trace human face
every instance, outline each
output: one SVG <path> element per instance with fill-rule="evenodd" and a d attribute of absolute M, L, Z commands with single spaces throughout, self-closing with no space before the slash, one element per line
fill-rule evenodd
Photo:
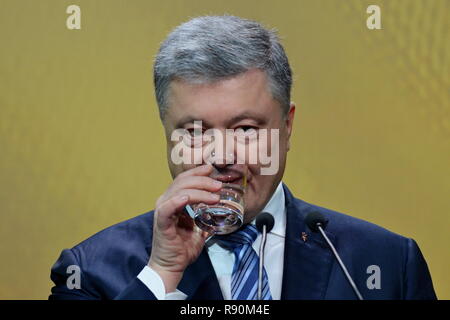
<path fill-rule="evenodd" d="M 245 206 L 244 223 L 250 222 L 264 207 L 271 197 L 283 176 L 295 110 L 295 106 L 291 103 L 290 109 L 287 115 L 283 114 L 279 103 L 273 98 L 269 88 L 266 73 L 258 69 L 253 69 L 237 76 L 211 83 L 195 84 L 178 79 L 171 82 L 169 94 L 168 109 L 163 120 L 166 135 L 168 163 L 172 177 L 201 164 L 174 164 L 171 158 L 172 150 L 177 142 L 171 139 L 172 132 L 177 129 L 194 130 L 194 121 L 202 121 L 202 131 L 209 129 L 219 130 L 225 134 L 226 129 L 238 129 L 247 130 L 252 127 L 254 130 L 265 129 L 269 132 L 273 129 L 279 129 L 278 139 L 268 139 L 266 146 L 269 155 L 275 150 L 274 146 L 278 145 L 278 169 L 275 173 L 267 175 L 261 175 L 261 167 L 265 167 L 259 161 L 255 164 L 247 161 L 244 165 L 247 169 L 247 187 L 244 198 Z M 228 164 L 213 165 L 219 170 L 233 169 L 237 164 Z"/>

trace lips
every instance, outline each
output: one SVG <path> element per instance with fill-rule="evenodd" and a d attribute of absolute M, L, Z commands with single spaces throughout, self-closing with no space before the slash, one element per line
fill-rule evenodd
<path fill-rule="evenodd" d="M 222 182 L 229 183 L 235 183 L 242 179 L 242 175 L 237 174 L 233 173 L 233 174 L 226 175 L 222 175 L 214 177 L 214 179 Z"/>
<path fill-rule="evenodd" d="M 244 173 L 238 170 L 231 168 L 226 169 L 228 170 L 219 171 L 219 170 L 214 173 L 211 177 L 216 180 L 226 183 L 237 183 L 243 179 L 244 175 Z"/>

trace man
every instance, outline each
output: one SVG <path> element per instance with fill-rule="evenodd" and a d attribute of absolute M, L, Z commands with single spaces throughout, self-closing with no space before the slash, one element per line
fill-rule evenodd
<path fill-rule="evenodd" d="M 263 299 L 353 299 L 357 298 L 326 242 L 319 233 L 312 232 L 304 221 L 309 212 L 319 212 L 329 221 L 325 232 L 339 252 L 364 299 L 436 299 L 426 263 L 417 245 L 413 240 L 395 234 L 375 225 L 296 199 L 282 181 L 296 106 L 290 100 L 292 77 L 287 57 L 276 35 L 255 22 L 231 16 L 206 16 L 193 19 L 175 29 L 162 44 L 154 65 L 154 81 L 160 116 L 165 129 L 169 167 L 174 181 L 157 201 L 155 210 L 105 229 L 71 249 L 64 250 L 52 270 L 51 277 L 55 284 L 49 299 L 256 299 L 256 268 L 261 237 L 254 229 L 255 218 L 262 212 L 269 212 L 276 220 L 267 237 L 263 275 Z M 277 133 L 276 138 L 259 145 L 271 155 L 277 170 L 270 174 L 262 174 L 263 162 L 245 162 L 248 183 L 245 193 L 244 226 L 233 234 L 247 236 L 247 242 L 231 247 L 226 245 L 226 236 L 212 236 L 197 227 L 184 209 L 188 205 L 217 203 L 219 199 L 215 192 L 221 189 L 223 179 L 211 179 L 210 175 L 214 170 L 223 176 L 236 167 L 235 148 L 226 148 L 219 158 L 201 150 L 202 161 L 175 162 L 173 156 L 176 141 L 172 139 L 173 132 L 180 129 L 188 133 L 187 140 L 203 144 L 203 133 L 209 130 L 240 132 L 246 140 L 259 139 L 259 131 L 270 130 Z M 70 266 L 76 266 L 81 272 L 79 285 L 68 286 L 72 272 L 67 271 Z"/>

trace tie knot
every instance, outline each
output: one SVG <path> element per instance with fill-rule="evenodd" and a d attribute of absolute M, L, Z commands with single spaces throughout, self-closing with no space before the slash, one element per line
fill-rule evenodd
<path fill-rule="evenodd" d="M 243 227 L 235 232 L 227 235 L 220 235 L 216 236 L 219 242 L 223 243 L 227 246 L 231 246 L 232 248 L 239 247 L 243 245 L 247 245 L 251 246 L 256 239 L 258 234 L 258 232 L 255 226 L 251 224 L 247 224 L 247 225 Z"/>

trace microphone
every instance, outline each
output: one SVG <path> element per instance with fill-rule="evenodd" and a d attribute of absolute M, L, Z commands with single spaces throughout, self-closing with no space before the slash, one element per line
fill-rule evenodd
<path fill-rule="evenodd" d="M 256 227 L 259 232 L 261 232 L 262 236 L 259 253 L 259 259 L 258 282 L 258 295 L 257 293 L 258 300 L 261 300 L 262 292 L 262 280 L 264 261 L 264 251 L 266 240 L 267 233 L 271 231 L 274 225 L 274 219 L 272 215 L 266 212 L 261 212 L 256 219 Z"/>
<path fill-rule="evenodd" d="M 325 229 L 328 223 L 328 222 L 321 213 L 316 211 L 310 213 L 306 216 L 305 221 L 309 228 L 314 232 L 320 232 L 324 238 L 331 249 L 350 284 L 359 300 L 364 300 L 362 296 L 359 291 L 341 259 L 334 246 L 326 235 L 323 229 Z"/>

